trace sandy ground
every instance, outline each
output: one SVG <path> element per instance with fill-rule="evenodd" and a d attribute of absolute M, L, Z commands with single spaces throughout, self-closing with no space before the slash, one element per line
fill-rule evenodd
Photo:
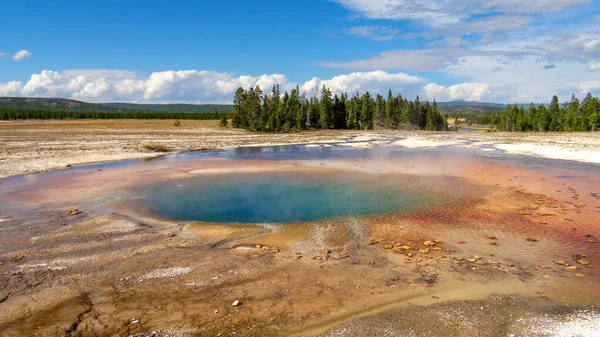
<path fill-rule="evenodd" d="M 80 164 L 129 159 L 148 158 L 163 154 L 143 149 L 141 145 L 151 143 L 163 145 L 169 152 L 179 152 L 210 149 L 220 149 L 240 146 L 338 142 L 346 140 L 353 141 L 347 146 L 362 147 L 386 146 L 390 144 L 409 147 L 429 147 L 450 145 L 469 146 L 493 146 L 511 153 L 590 162 L 600 162 L 600 133 L 556 133 L 548 134 L 482 133 L 449 133 L 381 131 L 373 132 L 343 131 L 318 131 L 266 134 L 259 134 L 228 128 L 218 128 L 218 121 L 184 121 L 182 126 L 175 128 L 173 120 L 155 121 L 132 120 L 120 121 L 87 120 L 83 121 L 18 121 L 0 122 L 0 178 L 37 172 L 61 169 Z"/>

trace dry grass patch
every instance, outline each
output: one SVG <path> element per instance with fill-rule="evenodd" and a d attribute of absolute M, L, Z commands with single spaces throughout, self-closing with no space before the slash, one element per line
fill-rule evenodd
<path fill-rule="evenodd" d="M 140 151 L 163 152 L 169 152 L 170 150 L 169 148 L 164 145 L 158 143 L 146 142 L 145 143 L 141 143 L 138 147 Z"/>

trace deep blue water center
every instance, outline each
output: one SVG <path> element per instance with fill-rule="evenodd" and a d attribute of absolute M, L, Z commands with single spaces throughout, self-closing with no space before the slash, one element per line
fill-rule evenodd
<path fill-rule="evenodd" d="M 304 222 L 337 217 L 392 213 L 416 207 L 424 200 L 415 192 L 382 187 L 372 181 L 358 181 L 349 177 L 336 177 L 318 178 L 287 174 L 283 175 L 263 174 L 248 174 L 212 177 L 205 177 L 189 180 L 172 182 L 151 188 L 145 192 L 144 205 L 150 213 L 164 218 L 185 221 L 196 221 L 226 223 L 281 223 Z"/>

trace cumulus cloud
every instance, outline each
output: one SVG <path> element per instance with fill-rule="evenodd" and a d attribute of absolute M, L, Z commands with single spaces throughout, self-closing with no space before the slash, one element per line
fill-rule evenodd
<path fill-rule="evenodd" d="M 136 73 L 133 71 L 124 70 L 108 69 L 69 69 L 61 72 L 64 76 L 77 77 L 81 76 L 86 77 L 105 77 L 117 79 L 134 78 L 136 77 Z"/>
<path fill-rule="evenodd" d="M 32 53 L 26 50 L 21 50 L 17 52 L 12 56 L 12 58 L 13 60 L 18 61 L 22 60 L 22 59 L 31 57 Z"/>
<path fill-rule="evenodd" d="M 423 87 L 425 95 L 429 100 L 437 99 L 438 101 L 453 100 L 480 101 L 492 93 L 490 89 L 490 84 L 486 83 L 462 83 L 446 87 L 435 83 L 430 83 Z"/>
<path fill-rule="evenodd" d="M 77 70 L 56 71 L 46 70 L 32 76 L 26 83 L 14 82 L 0 84 L 0 96 L 62 97 L 93 101 L 160 102 L 190 102 L 217 103 L 230 102 L 233 94 L 238 87 L 248 88 L 258 85 L 266 92 L 275 84 L 279 84 L 284 90 L 289 90 L 298 85 L 303 92 L 310 93 L 324 85 L 329 87 L 335 92 L 371 91 L 376 92 L 385 91 L 391 88 L 398 91 L 410 86 L 414 89 L 425 80 L 419 77 L 401 73 L 388 73 L 383 71 L 359 72 L 323 79 L 316 77 L 303 83 L 291 83 L 283 74 L 267 74 L 259 76 L 243 76 L 235 77 L 230 74 L 210 71 L 190 70 L 154 72 L 146 78 L 139 79 L 134 72 L 119 70 L 94 70 L 81 69 Z"/>
<path fill-rule="evenodd" d="M 0 96 L 20 96 L 23 85 L 20 81 L 10 81 L 12 82 L 4 83 L 0 83 Z"/>
<path fill-rule="evenodd" d="M 306 82 L 300 87 L 302 91 L 307 92 L 320 88 L 324 85 L 328 87 L 333 91 L 337 93 L 346 92 L 350 93 L 355 92 L 361 92 L 370 91 L 373 93 L 379 93 L 386 92 L 391 89 L 399 93 L 405 87 L 421 83 L 425 81 L 423 78 L 402 73 L 391 74 L 383 71 L 374 71 L 372 72 L 357 72 L 345 75 L 336 76 L 330 79 L 321 79 L 316 77 Z"/>
<path fill-rule="evenodd" d="M 397 38 L 400 31 L 396 29 L 390 27 L 374 26 L 359 26 L 348 29 L 348 34 L 363 37 L 369 38 L 375 41 L 386 41 L 391 40 Z"/>
<path fill-rule="evenodd" d="M 102 100 L 151 101 L 220 101 L 232 93 L 240 86 L 245 87 L 259 85 L 264 88 L 277 83 L 284 85 L 288 82 L 283 75 L 278 74 L 255 77 L 249 76 L 242 76 L 235 78 L 231 74 L 208 71 L 188 70 L 155 72 L 145 79 L 137 79 L 134 72 L 119 70 L 96 70 L 80 69 L 78 70 L 68 70 L 60 72 L 47 70 L 32 75 L 28 82 L 23 85 L 20 95 L 38 97 L 65 97 L 81 99 Z"/>

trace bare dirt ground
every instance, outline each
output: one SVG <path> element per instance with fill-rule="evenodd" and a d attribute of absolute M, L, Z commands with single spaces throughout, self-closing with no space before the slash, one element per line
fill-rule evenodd
<path fill-rule="evenodd" d="M 81 121 L 18 121 L 0 122 L 0 178 L 31 173 L 61 169 L 74 165 L 97 162 L 154 157 L 163 153 L 143 148 L 144 144 L 160 144 L 169 152 L 178 152 L 257 145 L 291 144 L 341 141 L 354 137 L 361 137 L 365 139 L 365 148 L 373 144 L 369 139 L 381 135 L 390 135 L 409 138 L 409 140 L 426 141 L 428 145 L 460 141 L 478 142 L 483 143 L 487 142 L 510 145 L 508 149 L 517 153 L 547 156 L 556 156 L 556 149 L 565 149 L 569 151 L 591 151 L 584 154 L 585 159 L 600 151 L 600 133 L 554 133 L 550 134 L 494 133 L 451 133 L 392 131 L 385 130 L 372 132 L 330 130 L 283 133 L 253 133 L 242 130 L 218 127 L 218 121 L 183 121 L 181 127 L 175 127 L 173 120 L 85 120 Z M 511 147 L 514 143 L 521 146 L 526 145 L 524 149 Z M 562 153 L 558 156 L 567 157 L 570 155 Z M 542 150 L 530 147 L 541 146 Z"/>
<path fill-rule="evenodd" d="M 28 121 L 0 122 L 0 178 L 43 171 L 63 169 L 67 166 L 95 162 L 154 157 L 162 153 L 144 149 L 143 144 L 159 144 L 165 146 L 168 152 L 178 152 L 236 147 L 254 145 L 288 144 L 340 140 L 357 132 L 318 131 L 314 132 L 266 134 L 258 134 L 230 128 L 220 128 L 217 121 L 182 121 L 182 126 L 175 127 L 173 120 L 87 120 L 83 121 Z"/>

